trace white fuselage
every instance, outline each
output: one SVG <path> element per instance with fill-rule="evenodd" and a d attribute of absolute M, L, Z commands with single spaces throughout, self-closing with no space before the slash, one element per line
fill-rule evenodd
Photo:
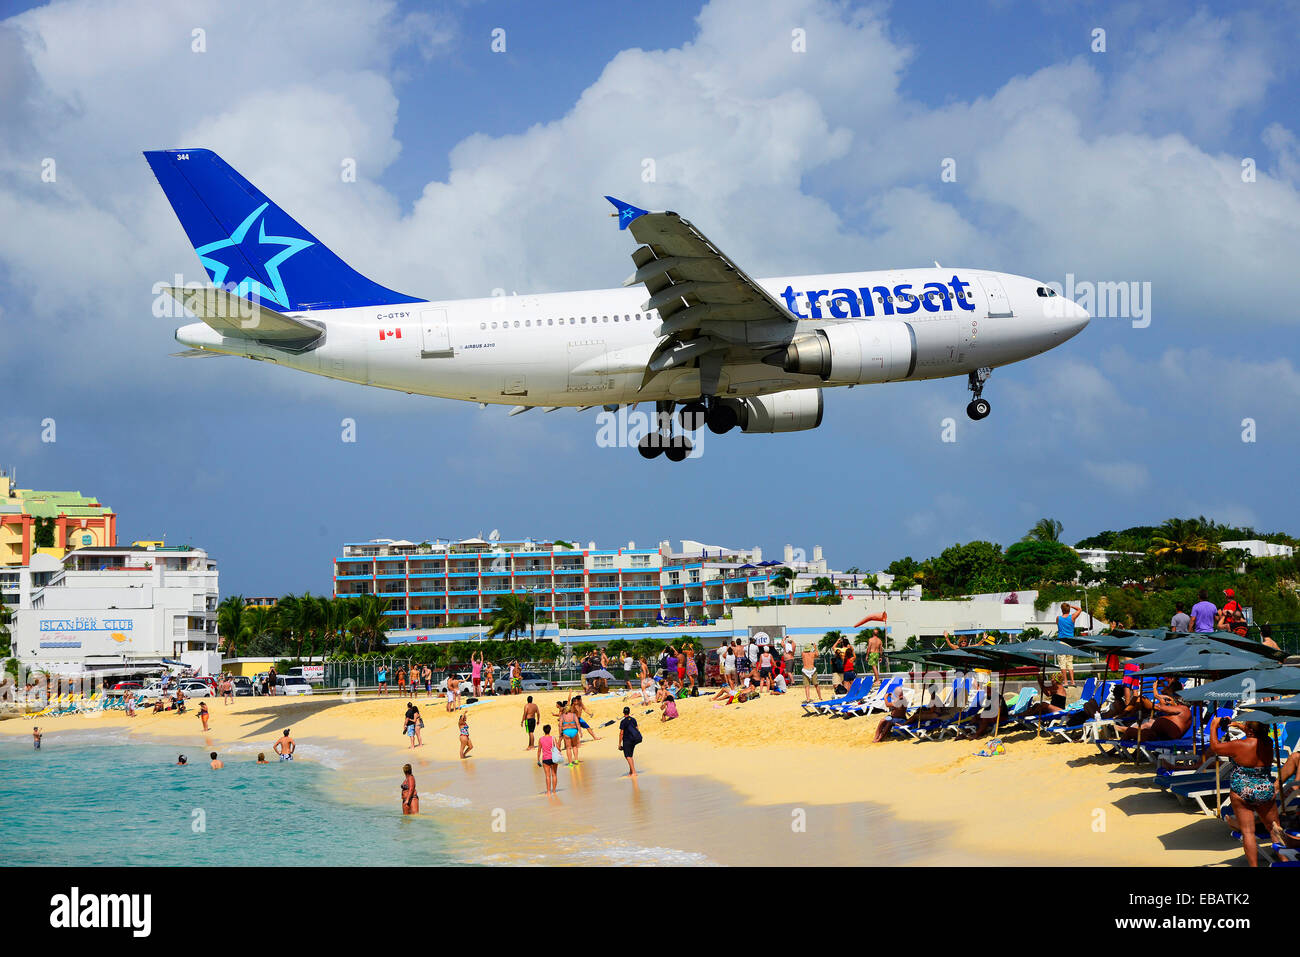
<path fill-rule="evenodd" d="M 225 337 L 200 322 L 178 329 L 176 339 L 188 347 L 267 361 L 327 377 L 410 393 L 486 403 L 532 406 L 589 406 L 699 397 L 701 376 L 695 368 L 670 369 L 645 381 L 645 368 L 660 340 L 658 315 L 641 311 L 648 293 L 639 287 L 316 311 L 295 314 L 322 326 L 326 332 L 319 344 L 298 354 L 250 340 Z M 964 375 L 982 367 L 996 367 L 1040 354 L 1076 335 L 1088 323 L 1088 313 L 1069 300 L 1039 294 L 1043 284 L 1023 277 L 972 269 L 932 268 L 765 279 L 760 284 L 802 318 L 791 331 L 797 336 L 838 323 L 897 322 L 898 335 L 886 337 L 880 373 L 840 379 L 790 373 L 755 356 L 725 365 L 716 394 L 741 397 L 805 388 Z M 744 352 L 743 323 L 734 323 L 720 333 L 741 335 L 735 347 Z"/>

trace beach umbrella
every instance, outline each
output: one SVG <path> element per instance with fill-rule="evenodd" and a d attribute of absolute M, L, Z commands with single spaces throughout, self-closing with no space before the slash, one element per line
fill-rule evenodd
<path fill-rule="evenodd" d="M 1009 642 L 998 646 L 1024 654 L 1039 656 L 1072 656 L 1097 657 L 1096 653 L 1081 646 L 1073 646 L 1059 640 L 1047 639 L 1031 639 L 1020 642 Z"/>
<path fill-rule="evenodd" d="M 1287 653 L 1279 649 L 1274 649 L 1256 640 L 1242 637 L 1232 632 L 1224 631 L 1215 631 L 1206 633 L 1197 633 L 1192 637 L 1213 640 L 1225 645 L 1267 656 L 1281 661 L 1287 657 Z"/>
<path fill-rule="evenodd" d="M 1300 691 L 1300 668 L 1286 667 L 1270 662 L 1263 663 L 1257 668 L 1232 675 L 1203 685 L 1190 691 L 1183 696 L 1186 701 L 1236 701 L 1248 694 L 1252 696 L 1263 694 Z"/>
<path fill-rule="evenodd" d="M 1240 651 L 1225 653 L 1213 651 L 1199 652 L 1189 650 L 1187 654 L 1141 668 L 1137 671 L 1138 676 L 1161 675 L 1193 675 L 1220 672 L 1238 672 L 1256 669 L 1270 660 L 1250 652 Z"/>
<path fill-rule="evenodd" d="M 608 681 L 614 680 L 614 677 L 611 673 L 604 669 L 598 669 L 588 673 L 586 677 L 589 679 L 604 679 Z"/>
<path fill-rule="evenodd" d="M 990 645 L 978 646 L 974 650 L 977 655 L 984 658 L 992 666 L 991 670 L 997 670 L 1000 674 L 999 704 L 995 720 L 994 737 L 1000 732 L 1000 719 L 1005 690 L 1006 672 L 1012 668 L 1027 665 L 1041 666 L 1043 660 L 1036 654 L 1025 650 L 1025 646 L 1032 642 L 1007 642 Z"/>

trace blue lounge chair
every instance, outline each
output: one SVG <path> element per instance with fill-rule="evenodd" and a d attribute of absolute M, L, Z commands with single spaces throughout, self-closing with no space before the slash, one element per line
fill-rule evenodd
<path fill-rule="evenodd" d="M 841 705 L 847 702 L 857 702 L 863 699 L 869 692 L 874 682 L 874 676 L 856 677 L 844 695 L 838 698 L 821 701 L 812 701 L 800 702 L 806 714 L 819 714 L 828 713 L 832 706 Z"/>

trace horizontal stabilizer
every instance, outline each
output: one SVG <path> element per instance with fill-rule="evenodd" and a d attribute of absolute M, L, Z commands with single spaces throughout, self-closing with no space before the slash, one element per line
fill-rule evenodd
<path fill-rule="evenodd" d="M 196 317 L 224 337 L 254 340 L 278 347 L 297 351 L 313 344 L 323 335 L 323 328 L 314 323 L 286 315 L 264 307 L 257 303 L 216 287 L 182 288 L 168 286 L 163 289 Z"/>

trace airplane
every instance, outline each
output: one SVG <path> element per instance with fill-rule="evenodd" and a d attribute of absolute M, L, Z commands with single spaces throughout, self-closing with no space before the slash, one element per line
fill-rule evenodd
<path fill-rule="evenodd" d="M 143 153 L 213 284 L 161 287 L 199 320 L 175 331 L 188 356 L 236 355 L 354 383 L 430 396 L 514 407 L 509 412 L 655 404 L 655 425 L 637 443 L 641 456 L 682 462 L 693 449 L 689 431 L 790 432 L 817 428 L 822 422 L 824 388 L 967 376 L 969 418 L 980 421 L 991 411 L 982 389 L 992 369 L 1044 353 L 1077 335 L 1091 320 L 1087 311 L 1039 280 L 989 270 L 935 267 L 753 279 L 690 222 L 672 211 L 648 211 L 609 196 L 620 226 L 634 237 L 633 271 L 621 288 L 461 300 L 427 300 L 395 292 L 359 274 L 210 149 L 168 149 Z"/>

